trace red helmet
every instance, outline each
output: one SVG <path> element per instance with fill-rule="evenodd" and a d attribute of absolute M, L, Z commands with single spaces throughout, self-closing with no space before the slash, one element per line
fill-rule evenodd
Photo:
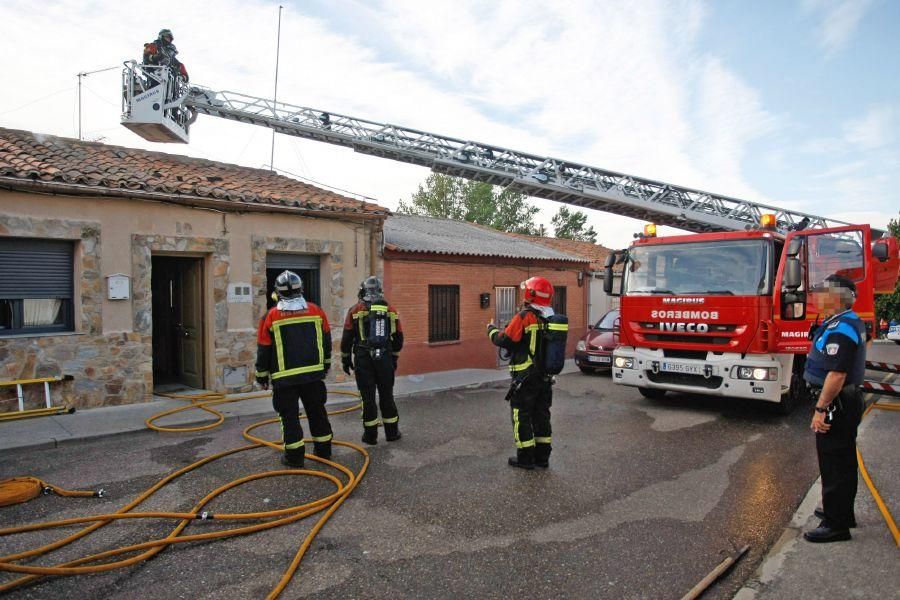
<path fill-rule="evenodd" d="M 539 277 L 532 277 L 520 284 L 520 288 L 524 290 L 524 300 L 525 302 L 543 306 L 550 306 L 554 292 L 553 287 L 547 279 Z"/>

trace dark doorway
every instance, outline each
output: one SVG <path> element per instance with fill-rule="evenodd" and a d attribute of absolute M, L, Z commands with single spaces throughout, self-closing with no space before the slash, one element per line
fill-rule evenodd
<path fill-rule="evenodd" d="M 296 273 L 302 279 L 304 290 L 304 297 L 309 301 L 321 306 L 320 297 L 320 257 L 316 255 L 293 254 L 283 253 L 269 253 L 266 260 L 267 298 L 267 310 L 275 305 L 272 294 L 276 277 L 285 270 L 290 270 Z"/>
<path fill-rule="evenodd" d="M 201 258 L 188 258 L 165 256 L 152 256 L 151 272 L 153 336 L 152 345 L 154 386 L 178 384 L 193 388 L 203 388 L 203 338 L 202 281 L 203 263 Z"/>

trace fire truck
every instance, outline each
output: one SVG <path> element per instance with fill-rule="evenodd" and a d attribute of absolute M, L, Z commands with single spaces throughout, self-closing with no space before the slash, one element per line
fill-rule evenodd
<path fill-rule="evenodd" d="M 606 265 L 606 293 L 621 296 L 620 346 L 614 351 L 612 375 L 614 383 L 636 387 L 644 397 L 657 399 L 669 391 L 734 398 L 750 398 L 772 403 L 780 412 L 788 413 L 805 394 L 802 375 L 811 327 L 824 319 L 811 300 L 818 284 L 833 273 L 849 277 L 858 285 L 854 311 L 865 321 L 868 332 L 874 331 L 874 293 L 893 293 L 900 263 L 896 237 L 874 238 L 868 224 L 779 232 L 775 215 L 763 214 L 759 226 L 742 231 L 657 237 L 655 225 L 647 225 L 629 249 L 612 253 Z M 622 270 L 617 289 L 613 287 L 613 270 Z"/>
<path fill-rule="evenodd" d="M 625 270 L 621 289 L 612 291 L 612 264 L 608 265 L 604 284 L 608 293 L 621 294 L 621 348 L 614 354 L 614 382 L 638 387 L 645 396 L 659 397 L 667 390 L 764 399 L 788 411 L 799 396 L 803 354 L 807 353 L 809 325 L 819 318 L 807 304 L 809 287 L 834 271 L 852 275 L 861 291 L 855 308 L 868 323 L 873 321 L 873 291 L 892 291 L 897 277 L 897 240 L 881 238 L 883 232 L 822 217 L 627 174 L 565 160 L 253 96 L 190 84 L 168 68 L 126 61 L 122 74 L 122 125 L 151 142 L 189 143 L 191 127 L 200 114 L 271 129 L 281 134 L 342 146 L 364 154 L 426 167 L 435 172 L 482 181 L 531 196 L 673 226 L 695 234 L 657 239 L 650 229 L 629 249 L 612 255 Z"/>

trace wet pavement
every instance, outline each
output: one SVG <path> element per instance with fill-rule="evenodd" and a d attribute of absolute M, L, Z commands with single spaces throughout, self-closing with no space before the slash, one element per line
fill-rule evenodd
<path fill-rule="evenodd" d="M 399 400 L 403 440 L 369 448 L 372 462 L 362 482 L 321 531 L 282 598 L 508 597 L 677 598 L 684 594 L 736 548 L 749 543 L 751 551 L 704 596 L 729 599 L 753 573 L 783 531 L 818 475 L 807 409 L 784 418 L 753 402 L 679 396 L 653 401 L 611 383 L 609 376 L 574 373 L 559 377 L 553 404 L 554 450 L 549 471 L 526 472 L 505 466 L 514 450 L 504 387 L 497 386 L 417 395 Z M 39 449 L 5 450 L 0 458 L 1 476 L 34 475 L 65 488 L 105 488 L 111 496 L 101 499 L 66 499 L 49 496 L 0 510 L 0 526 L 115 510 L 166 474 L 211 453 L 246 444 L 239 432 L 261 416 L 238 416 L 213 431 L 188 434 L 162 434 L 144 431 Z M 248 536 L 169 548 L 148 562 L 106 574 L 49 579 L 10 593 L 10 598 L 111 597 L 235 598 L 264 596 L 274 587 L 313 522 L 308 520 Z M 279 468 L 275 452 L 262 447 L 213 462 L 167 486 L 146 502 L 146 509 L 186 510 L 217 485 L 248 473 Z M 298 504 L 331 492 L 330 483 L 309 477 L 259 480 L 226 493 L 209 508 L 214 511 L 266 510 Z M 171 523 L 119 522 L 39 562 L 49 564 L 111 547 L 166 535 Z M 62 536 L 58 530 L 0 539 L 0 556 Z M 332 417 L 336 438 L 357 442 L 361 431 L 358 412 Z M 335 457 L 355 469 L 361 460 L 351 450 L 339 449 Z M 222 526 L 216 522 L 192 524 L 188 533 Z M 272 426 L 265 431 L 274 439 L 279 433 Z M 0 585 L 13 577 L 0 573 Z"/>

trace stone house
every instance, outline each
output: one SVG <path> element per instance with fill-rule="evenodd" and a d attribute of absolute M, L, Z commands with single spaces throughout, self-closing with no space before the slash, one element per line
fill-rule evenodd
<path fill-rule="evenodd" d="M 495 368 L 500 366 L 496 349 L 486 337 L 486 324 L 491 320 L 504 324 L 510 320 L 522 302 L 519 283 L 536 274 L 546 277 L 555 287 L 554 307 L 570 317 L 569 356 L 574 355 L 575 344 L 587 327 L 587 288 L 583 286 L 584 274 L 591 260 L 551 248 L 486 227 L 452 220 L 394 214 L 384 224 L 384 279 L 387 298 L 399 313 L 404 332 L 404 349 L 400 356 L 398 375 L 466 368 Z"/>
<path fill-rule="evenodd" d="M 390 212 L 377 205 L 346 197 L 268 171 L 198 159 L 0 128 L 0 381 L 70 374 L 74 379 L 53 385 L 54 399 L 79 408 L 149 401 L 155 385 L 170 384 L 228 392 L 251 390 L 257 323 L 266 310 L 274 276 L 287 267 L 303 276 L 308 297 L 323 307 L 335 331 L 334 348 L 337 353 L 343 314 L 355 301 L 358 282 L 369 274 L 383 271 L 379 254 L 384 219 Z M 1 388 L 0 411 L 14 409 L 16 396 Z M 40 390 L 35 389 L 29 407 L 40 401 Z M 344 378 L 338 367 L 329 376 Z"/>

